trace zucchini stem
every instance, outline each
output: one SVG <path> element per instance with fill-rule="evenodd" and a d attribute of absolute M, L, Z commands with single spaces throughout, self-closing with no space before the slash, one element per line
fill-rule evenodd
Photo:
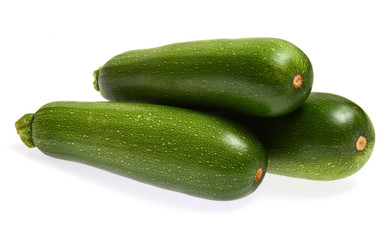
<path fill-rule="evenodd" d="M 356 150 L 359 151 L 363 151 L 366 147 L 367 143 L 367 139 L 364 136 L 360 135 L 356 142 Z"/>
<path fill-rule="evenodd" d="M 31 125 L 33 120 L 34 114 L 32 113 L 28 113 L 30 114 L 26 114 L 18 120 L 16 121 L 15 125 L 17 132 L 17 133 L 20 137 L 23 143 L 30 148 L 36 147 L 35 146 L 35 145 L 32 138 L 32 132 Z"/>
<path fill-rule="evenodd" d="M 262 176 L 263 172 L 263 168 L 260 167 L 257 171 L 255 175 L 254 182 L 255 180 L 255 183 L 259 181 Z"/>
<path fill-rule="evenodd" d="M 292 81 L 292 83 L 293 87 L 297 89 L 302 87 L 303 82 L 303 78 L 301 74 L 299 73 L 295 75 Z"/>
<path fill-rule="evenodd" d="M 99 76 L 99 72 L 101 68 L 100 66 L 98 69 L 93 72 L 94 81 L 93 82 L 94 87 L 98 92 L 99 90 L 99 86 L 98 82 Z"/>

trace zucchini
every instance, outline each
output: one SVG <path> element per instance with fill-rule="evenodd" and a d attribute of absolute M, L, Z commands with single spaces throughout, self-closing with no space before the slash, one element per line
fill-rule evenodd
<path fill-rule="evenodd" d="M 355 173 L 363 167 L 370 157 L 375 145 L 375 133 L 373 125 L 370 119 L 363 109 L 353 102 L 343 97 L 328 93 L 312 92 L 301 108 L 285 116 L 273 118 L 266 118 L 243 116 L 229 116 L 245 125 L 257 135 L 263 143 L 267 152 L 268 160 L 268 172 L 281 175 L 316 180 L 334 180 L 347 177 Z"/>
<path fill-rule="evenodd" d="M 94 72 L 94 86 L 105 99 L 117 101 L 138 101 L 208 110 L 229 110 L 257 116 L 277 116 L 286 114 L 298 108 L 305 100 L 311 91 L 313 79 L 313 71 L 311 63 L 305 54 L 297 47 L 291 43 L 281 39 L 271 38 L 243 38 L 241 39 L 223 39 L 207 40 L 176 43 L 155 48 L 128 51 L 112 58 L 100 68 Z"/>
<path fill-rule="evenodd" d="M 199 197 L 216 200 L 231 200 L 246 196 L 255 190 L 263 179 L 267 165 L 264 148 L 257 138 L 245 129 L 224 119 L 209 114 L 173 107 L 139 103 L 103 102 L 53 102 L 43 106 L 34 114 L 27 114 L 16 122 L 16 129 L 22 140 L 29 147 L 36 147 L 44 153 L 52 157 L 74 161 L 99 168 L 149 184 Z"/>

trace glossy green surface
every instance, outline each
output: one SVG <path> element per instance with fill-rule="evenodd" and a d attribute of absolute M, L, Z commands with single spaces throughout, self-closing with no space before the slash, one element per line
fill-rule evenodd
<path fill-rule="evenodd" d="M 128 51 L 112 58 L 99 69 L 94 72 L 95 87 L 106 99 L 118 101 L 143 101 L 163 104 L 215 110 L 227 109 L 257 116 L 276 116 L 285 114 L 292 111 L 300 106 L 308 96 L 312 88 L 313 74 L 311 63 L 305 54 L 294 45 L 284 40 L 273 38 L 244 38 L 242 39 L 222 39 L 197 41 L 177 43 L 155 48 Z M 301 86 L 296 88 L 293 85 L 293 78 L 300 73 L 304 81 Z"/>
<path fill-rule="evenodd" d="M 248 195 L 256 189 L 263 179 L 267 165 L 264 148 L 254 135 L 241 127 L 218 117 L 189 110 L 174 107 L 135 103 L 105 102 L 54 102 L 43 106 L 34 115 L 30 114 L 28 121 L 24 117 L 16 123 L 18 132 L 26 133 L 26 128 L 31 128 L 30 136 L 24 136 L 44 153 L 57 158 L 71 160 L 93 166 L 146 183 L 200 197 L 217 200 L 228 200 L 235 199 Z M 259 180 L 255 181 L 257 172 L 260 167 L 264 171 Z M 19 124 L 27 121 L 31 124 Z"/>
<path fill-rule="evenodd" d="M 371 121 L 367 114 L 356 104 L 345 98 L 334 94 L 313 92 L 306 101 L 301 108 L 285 116 L 273 118 L 253 118 L 245 116 L 238 116 L 234 117 L 248 127 L 259 136 L 266 148 L 269 162 L 268 172 L 287 176 L 317 180 L 333 180 L 350 176 L 362 168 L 368 160 L 373 150 L 375 143 L 375 132 Z M 361 135 L 367 142 L 364 150 L 358 150 L 356 144 Z"/>

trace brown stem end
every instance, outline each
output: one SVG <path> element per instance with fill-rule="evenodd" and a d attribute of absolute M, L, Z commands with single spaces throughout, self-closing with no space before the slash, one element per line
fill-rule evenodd
<path fill-rule="evenodd" d="M 263 173 L 263 169 L 260 167 L 257 171 L 255 175 L 254 181 L 255 181 L 256 184 L 260 179 L 261 178 Z"/>
<path fill-rule="evenodd" d="M 360 135 L 357 140 L 356 143 L 356 150 L 358 151 L 362 151 L 366 148 L 367 144 L 367 140 L 364 136 Z"/>
<path fill-rule="evenodd" d="M 301 74 L 299 73 L 300 74 L 296 74 L 293 79 L 292 82 L 293 87 L 297 89 L 302 87 L 303 82 L 303 78 Z"/>

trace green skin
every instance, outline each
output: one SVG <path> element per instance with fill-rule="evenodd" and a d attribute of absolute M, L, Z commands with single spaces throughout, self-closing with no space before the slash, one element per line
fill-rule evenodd
<path fill-rule="evenodd" d="M 254 191 L 260 184 L 266 171 L 267 163 L 264 148 L 255 136 L 241 127 L 224 119 L 211 115 L 189 110 L 172 107 L 138 103 L 100 102 L 54 102 L 43 106 L 34 114 L 27 114 L 16 122 L 16 128 L 24 143 L 31 148 L 35 146 L 45 154 L 57 158 L 75 161 L 96 167 L 149 184 L 199 197 L 216 200 L 231 200 L 243 197 Z M 256 177 L 256 174 L 261 167 L 263 175 Z"/>
<path fill-rule="evenodd" d="M 313 76 L 312 66 L 306 55 L 294 45 L 284 40 L 273 38 L 244 38 L 240 39 L 222 39 L 197 41 L 177 43 L 154 48 L 129 51 L 116 56 L 111 59 L 103 66 L 94 72 L 94 86 L 106 99 L 118 101 L 140 101 L 210 110 L 219 110 L 226 109 L 257 116 L 277 116 L 286 114 L 298 108 L 308 96 L 312 88 Z M 293 78 L 300 73 L 304 81 L 300 87 L 294 87 Z"/>
<path fill-rule="evenodd" d="M 345 98 L 334 94 L 313 92 L 301 108 L 285 116 L 274 118 L 265 118 L 242 116 L 230 116 L 247 126 L 251 130 L 256 133 L 263 143 L 267 151 L 268 163 L 268 172 L 281 175 L 316 180 L 334 180 L 347 177 L 355 173 L 363 167 L 369 159 L 375 144 L 375 132 L 371 121 L 367 114 L 356 104 Z M 356 143 L 360 136 L 365 137 L 367 142 L 366 147 L 362 150 L 357 150 Z"/>

